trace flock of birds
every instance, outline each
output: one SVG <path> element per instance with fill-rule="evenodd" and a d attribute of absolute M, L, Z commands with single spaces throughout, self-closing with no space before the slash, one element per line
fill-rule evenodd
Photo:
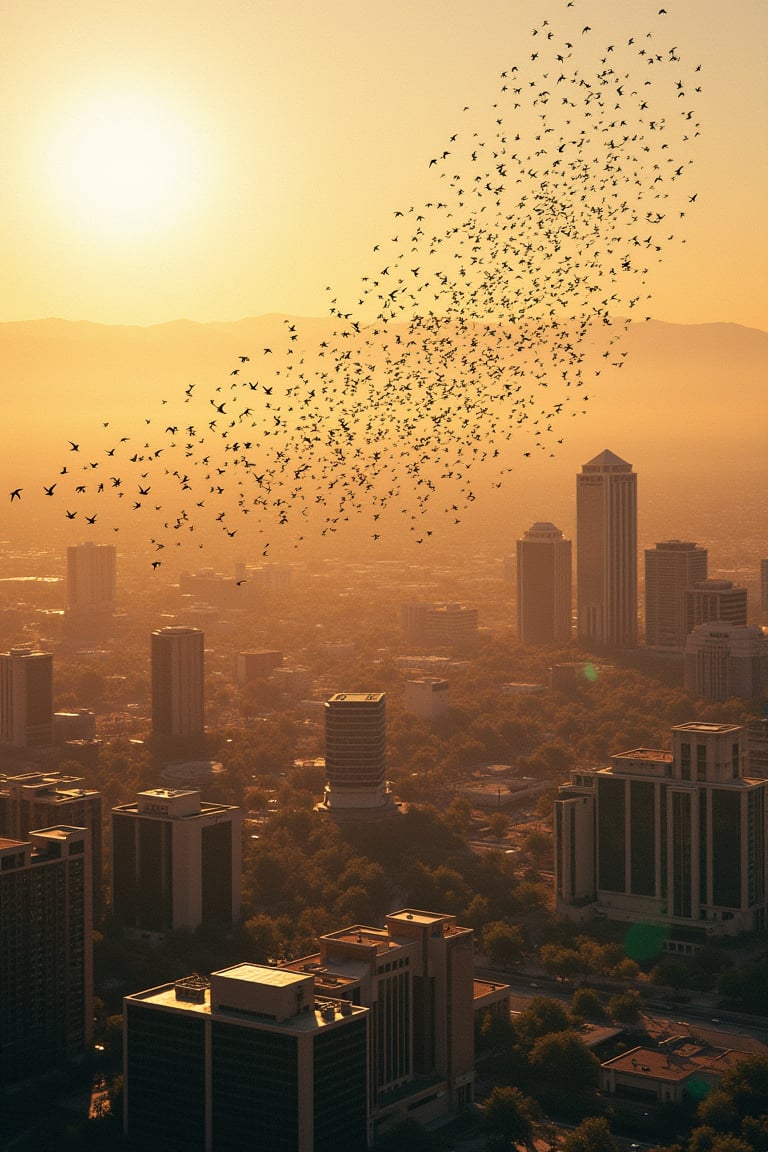
<path fill-rule="evenodd" d="M 299 547 L 307 532 L 333 533 L 352 518 L 363 517 L 370 541 L 377 541 L 395 513 L 422 544 L 439 525 L 459 523 L 486 473 L 496 487 L 529 456 L 554 454 L 566 435 L 568 419 L 587 412 L 589 382 L 602 371 L 623 364 L 620 339 L 627 323 L 647 311 L 647 275 L 671 242 L 684 242 L 684 218 L 697 199 L 688 179 L 698 128 L 699 66 L 686 65 L 665 32 L 665 9 L 655 9 L 647 27 L 622 42 L 603 42 L 597 29 L 579 19 L 576 0 L 563 0 L 558 21 L 541 20 L 499 79 L 497 97 L 484 114 L 465 106 L 445 146 L 425 163 L 426 201 L 394 211 L 388 236 L 374 246 L 369 274 L 361 276 L 356 300 L 346 305 L 329 289 L 328 323 L 284 318 L 277 340 L 238 355 L 215 386 L 189 383 L 181 397 L 161 401 L 159 411 L 129 435 L 114 435 L 109 419 L 101 422 L 106 445 L 93 450 L 73 439 L 42 495 L 62 501 L 65 519 L 87 526 L 109 524 L 116 504 L 146 518 L 151 567 L 162 565 L 166 548 L 199 541 L 204 523 L 267 557 L 283 536 Z M 10 503 L 22 505 L 25 490 L 12 490 Z"/>

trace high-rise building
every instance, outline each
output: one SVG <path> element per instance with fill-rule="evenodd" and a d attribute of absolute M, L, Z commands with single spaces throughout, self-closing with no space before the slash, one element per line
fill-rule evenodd
<path fill-rule="evenodd" d="M 232 925 L 239 917 L 241 878 L 241 808 L 201 800 L 200 791 L 164 788 L 156 788 L 139 793 L 135 802 L 112 809 L 112 911 L 129 930 L 157 937 L 175 929 L 194 929 L 204 924 Z"/>
<path fill-rule="evenodd" d="M 53 658 L 51 654 L 19 646 L 0 656 L 0 743 L 15 748 L 47 747 L 53 745 Z"/>
<path fill-rule="evenodd" d="M 116 599 L 116 548 L 112 545 L 97 545 L 91 541 L 67 548 L 67 606 L 70 613 L 76 615 L 110 614 L 114 612 Z"/>
<path fill-rule="evenodd" d="M 668 540 L 656 544 L 654 548 L 645 550 L 645 641 L 647 646 L 664 651 L 682 652 L 688 631 L 686 615 L 686 591 L 707 578 L 707 549 L 698 546 L 692 541 Z"/>
<path fill-rule="evenodd" d="M 714 622 L 743 626 L 747 625 L 747 588 L 740 586 L 735 586 L 731 580 L 707 579 L 695 584 L 686 591 L 686 627 L 688 635 L 698 625 Z"/>
<path fill-rule="evenodd" d="M 610 919 L 663 926 L 680 951 L 710 937 L 765 929 L 768 906 L 768 855 L 766 848 L 768 781 L 746 777 L 746 737 L 741 725 L 690 722 L 672 729 L 672 751 L 640 748 L 611 757 L 611 766 L 591 773 L 577 773 L 560 791 L 555 807 L 556 899 L 558 912 L 580 920 L 597 913 Z"/>
<path fill-rule="evenodd" d="M 429 677 L 421 679 L 405 681 L 405 710 L 430 722 L 446 712 L 449 706 L 449 684 L 447 680 L 435 677 Z"/>
<path fill-rule="evenodd" d="M 764 621 L 768 620 L 768 559 L 760 559 L 760 604 L 762 617 Z"/>
<path fill-rule="evenodd" d="M 715 702 L 722 702 L 731 698 L 749 699 L 760 695 L 768 685 L 768 638 L 760 627 L 734 625 L 717 620 L 710 623 L 695 626 L 686 641 L 684 660 L 685 689 L 691 695 L 699 699 Z"/>
<path fill-rule="evenodd" d="M 23 841 L 36 829 L 58 826 L 85 827 L 90 831 L 90 853 L 92 861 L 92 886 L 94 918 L 98 924 L 102 915 L 103 845 L 102 799 L 100 792 L 84 787 L 84 779 L 55 772 L 29 772 L 13 776 L 0 776 L 0 835 Z"/>
<path fill-rule="evenodd" d="M 162 740 L 189 741 L 202 741 L 204 734 L 204 633 L 198 629 L 187 627 L 166 627 L 152 632 L 151 643 L 152 697 L 152 721 L 153 735 Z"/>
<path fill-rule="evenodd" d="M 409 602 L 401 605 L 401 626 L 408 640 L 413 643 L 443 647 L 464 647 L 477 641 L 479 616 L 478 610 L 458 603 Z"/>
<path fill-rule="evenodd" d="M 340 692 L 333 695 L 325 704 L 325 756 L 326 778 L 323 806 L 328 812 L 349 810 L 380 809 L 391 806 L 393 798 L 387 788 L 386 773 L 386 724 L 385 713 L 386 697 L 384 693 L 348 693 Z"/>
<path fill-rule="evenodd" d="M 416 1118 L 423 1122 L 446 1112 L 458 1110 L 472 1101 L 474 1070 L 473 930 L 457 926 L 453 916 L 407 908 L 388 915 L 384 929 L 357 924 L 320 937 L 318 953 L 284 965 L 292 970 L 314 972 L 316 992 L 369 1007 L 369 1079 L 374 1131 L 397 1119 Z"/>
<path fill-rule="evenodd" d="M 313 974 L 243 963 L 211 974 L 210 982 L 195 976 L 124 998 L 124 1128 L 134 1145 L 199 1152 L 233 1152 L 246 1148 L 268 1149 L 272 1152 L 363 1152 L 369 1145 L 367 1066 L 367 1008 L 342 999 L 317 997 Z"/>
<path fill-rule="evenodd" d="M 517 563 L 517 628 L 519 642 L 529 645 L 543 645 L 569 640 L 571 635 L 572 589 L 572 574 L 571 541 L 564 538 L 561 530 L 550 522 L 535 522 L 516 543 Z"/>
<path fill-rule="evenodd" d="M 587 643 L 613 647 L 634 647 L 637 641 L 637 476 L 629 464 L 610 451 L 606 450 L 583 465 L 577 480 L 577 627 L 579 638 Z"/>
<path fill-rule="evenodd" d="M 57 826 L 31 832 L 24 841 L 0 837 L 0 1085 L 31 1076 L 88 1054 L 93 1034 L 93 993 L 90 834 L 86 828 Z"/>

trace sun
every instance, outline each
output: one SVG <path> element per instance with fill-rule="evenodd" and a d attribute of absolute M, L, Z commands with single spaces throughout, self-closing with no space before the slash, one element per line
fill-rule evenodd
<path fill-rule="evenodd" d="M 170 101 L 155 94 L 132 91 L 112 91 L 96 94 L 70 106 L 58 121 L 49 152 L 48 189 L 61 216 L 84 232 L 115 240 L 131 241 L 177 227 L 199 201 L 205 172 L 203 139 L 192 119 Z"/>

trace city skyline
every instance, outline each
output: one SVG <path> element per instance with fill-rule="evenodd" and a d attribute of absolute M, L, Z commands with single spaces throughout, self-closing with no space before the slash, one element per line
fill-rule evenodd
<path fill-rule="evenodd" d="M 346 0 L 285 10 L 273 2 L 254 8 L 174 1 L 159 14 L 147 4 L 118 11 L 84 0 L 64 11 L 46 3 L 45 17 L 14 0 L 6 30 L 6 57 L 0 91 L 7 124 L 8 176 L 0 207 L 4 222 L 8 294 L 0 298 L 0 319 L 18 320 L 52 316 L 105 323 L 156 324 L 180 318 L 217 322 L 276 311 L 304 315 L 327 315 L 330 285 L 343 298 L 356 297 L 374 245 L 390 240 L 396 212 L 431 199 L 441 189 L 432 160 L 459 147 L 462 135 L 486 131 L 505 71 L 517 62 L 525 76 L 547 79 L 543 63 L 548 32 L 570 36 L 577 57 L 596 45 L 618 58 L 623 44 L 651 28 L 660 45 L 679 54 L 681 69 L 698 69 L 701 132 L 695 143 L 685 244 L 673 247 L 649 274 L 652 316 L 675 323 L 733 322 L 768 330 L 765 275 L 766 229 L 761 204 L 768 160 L 762 128 L 768 90 L 764 53 L 768 15 L 758 0 L 742 0 L 734 7 L 684 0 L 662 8 L 645 0 L 628 8 L 601 0 L 510 5 L 484 0 L 470 9 L 458 2 L 360 8 Z M 523 105 L 515 111 L 515 126 L 526 132 L 536 115 Z M 666 112 L 676 112 L 673 91 Z"/>

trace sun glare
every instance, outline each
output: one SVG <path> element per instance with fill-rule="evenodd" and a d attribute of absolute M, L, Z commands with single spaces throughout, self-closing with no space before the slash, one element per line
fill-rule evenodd
<path fill-rule="evenodd" d="M 202 170 L 202 142 L 196 135 L 191 120 L 185 121 L 181 112 L 170 104 L 141 93 L 107 93 L 69 109 L 58 125 L 50 152 L 49 190 L 66 220 L 87 232 L 115 240 L 129 240 L 175 228 L 199 202 Z"/>

